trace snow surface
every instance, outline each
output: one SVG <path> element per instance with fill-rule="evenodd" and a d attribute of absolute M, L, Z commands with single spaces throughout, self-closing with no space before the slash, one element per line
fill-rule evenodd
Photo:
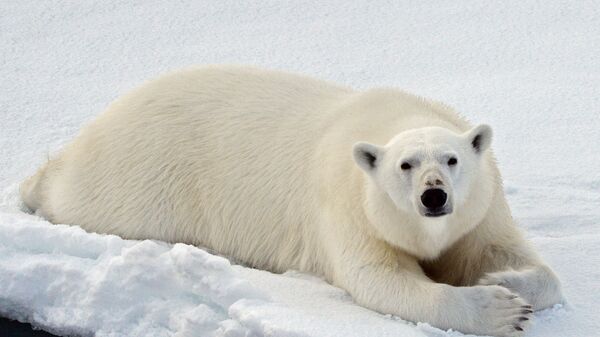
<path fill-rule="evenodd" d="M 126 241 L 117 237 L 87 233 L 76 227 L 54 225 L 20 211 L 16 186 L 117 96 L 161 72 L 189 65 L 211 63 L 242 63 L 300 72 L 360 88 L 394 86 L 453 105 L 472 121 L 490 123 L 495 129 L 494 147 L 506 182 L 506 190 L 514 215 L 543 256 L 561 277 L 568 304 L 537 313 L 535 323 L 528 336 L 600 336 L 600 57 L 600 7 L 596 1 L 400 1 L 357 2 L 339 1 L 106 1 L 0 1 L 0 315 L 28 322 L 58 334 L 120 336 L 461 336 L 460 332 L 444 332 L 422 323 L 413 324 L 356 306 L 345 292 L 316 277 L 292 271 L 281 275 L 240 267 L 198 248 L 147 241 Z"/>

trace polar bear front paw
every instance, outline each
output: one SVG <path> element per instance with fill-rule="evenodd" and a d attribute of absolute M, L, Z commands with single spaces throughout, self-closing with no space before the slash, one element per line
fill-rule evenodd
<path fill-rule="evenodd" d="M 560 287 L 560 283 L 552 271 L 547 268 L 541 267 L 517 271 L 510 269 L 504 271 L 489 273 L 479 280 L 479 285 L 497 285 L 508 289 L 518 294 L 532 305 L 535 310 L 546 308 L 562 301 L 562 293 Z"/>
<path fill-rule="evenodd" d="M 532 315 L 533 311 L 531 306 L 520 297 L 514 293 L 503 287 L 497 286 L 475 286 L 467 288 L 470 293 L 468 295 L 471 302 L 473 317 L 472 315 L 473 332 L 487 335 L 507 337 L 515 337 L 522 336 L 531 323 Z"/>

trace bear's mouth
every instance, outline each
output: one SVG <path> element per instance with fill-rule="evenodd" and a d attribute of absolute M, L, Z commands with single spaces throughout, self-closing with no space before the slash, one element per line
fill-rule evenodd
<path fill-rule="evenodd" d="M 440 208 L 442 209 L 431 210 L 427 209 L 423 215 L 426 217 L 440 217 L 449 214 L 444 208 Z"/>
<path fill-rule="evenodd" d="M 453 213 L 453 208 L 451 203 L 450 203 L 443 206 L 434 208 L 430 208 L 420 207 L 419 212 L 421 216 L 429 218 L 436 218 L 448 215 L 452 213 Z"/>

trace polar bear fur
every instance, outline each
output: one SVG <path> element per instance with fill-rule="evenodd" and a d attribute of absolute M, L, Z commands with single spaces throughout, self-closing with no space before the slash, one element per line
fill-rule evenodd
<path fill-rule="evenodd" d="M 330 282 L 347 290 L 359 304 L 380 312 L 395 314 L 408 320 L 428 322 L 443 329 L 451 328 L 471 333 L 519 337 L 530 323 L 532 309 L 545 308 L 561 300 L 560 282 L 529 245 L 513 221 L 503 193 L 500 175 L 490 149 L 491 129 L 484 125 L 473 128 L 448 107 L 394 89 L 375 89 L 362 92 L 297 75 L 238 66 L 206 66 L 174 72 L 146 84 L 112 103 L 105 112 L 85 128 L 63 151 L 22 184 L 21 193 L 25 204 L 54 223 L 76 224 L 91 232 L 116 234 L 129 239 L 156 239 L 172 242 L 184 242 L 209 248 L 251 266 L 277 272 L 293 269 L 320 274 Z M 430 218 L 419 213 L 419 194 L 438 183 L 453 204 L 449 214 Z M 411 160 L 411 170 L 402 169 L 403 160 Z M 459 160 L 450 168 L 449 156 Z"/>

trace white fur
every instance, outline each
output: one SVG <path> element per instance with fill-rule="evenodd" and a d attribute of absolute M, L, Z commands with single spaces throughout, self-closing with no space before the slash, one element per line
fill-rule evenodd
<path fill-rule="evenodd" d="M 348 291 L 358 303 L 378 311 L 465 332 L 507 336 L 520 336 L 531 318 L 527 303 L 539 310 L 561 300 L 559 281 L 524 240 L 512 219 L 503 194 L 500 176 L 490 149 L 492 131 L 488 126 L 471 127 L 449 108 L 397 90 L 377 89 L 361 92 L 301 76 L 237 66 L 212 66 L 184 70 L 163 76 L 118 99 L 55 158 L 21 186 L 23 201 L 53 222 L 79 225 L 88 231 L 117 234 L 130 239 L 156 239 L 200 245 L 250 265 L 277 272 L 293 269 L 319 274 Z M 426 218 L 420 197 L 433 183 L 446 190 L 450 214 Z M 400 166 L 409 159 L 413 167 L 406 172 Z M 456 165 L 447 164 L 450 157 L 458 159 Z"/>

